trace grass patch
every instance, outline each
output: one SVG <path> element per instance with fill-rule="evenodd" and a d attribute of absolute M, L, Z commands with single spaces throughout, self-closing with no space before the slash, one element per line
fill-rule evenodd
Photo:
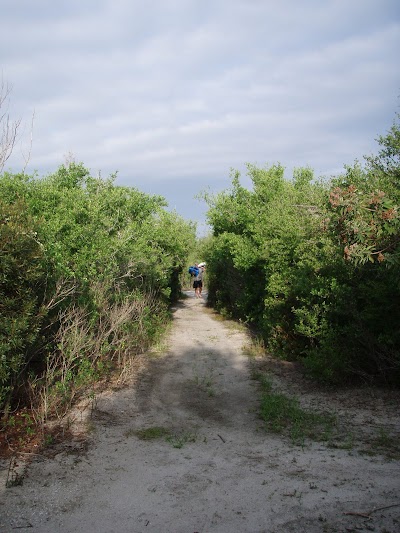
<path fill-rule="evenodd" d="M 126 436 L 130 436 L 135 435 L 141 440 L 153 440 L 162 438 L 168 436 L 170 432 L 165 428 L 156 426 L 154 427 L 144 428 L 144 429 L 133 431 L 135 430 L 129 430 L 126 434 Z"/>
<path fill-rule="evenodd" d="M 312 441 L 323 442 L 329 448 L 348 451 L 355 450 L 362 455 L 373 456 L 380 455 L 389 460 L 400 460 L 400 440 L 398 434 L 390 432 L 387 428 L 382 427 L 376 428 L 369 433 L 363 428 L 358 428 L 344 419 L 340 420 L 335 414 L 327 412 L 319 412 L 302 408 L 297 398 L 274 391 L 272 383 L 268 376 L 263 371 L 253 368 L 250 376 L 261 383 L 261 393 L 259 413 L 261 418 L 264 422 L 266 430 L 288 436 L 294 444 L 304 444 L 307 439 Z"/>
<path fill-rule="evenodd" d="M 207 372 L 201 375 L 196 366 L 193 366 L 193 381 L 198 388 L 206 392 L 209 397 L 215 396 L 215 391 L 213 386 L 214 384 L 214 368 L 209 368 Z M 204 352 L 204 355 L 214 356 L 212 352 Z"/>
<path fill-rule="evenodd" d="M 206 392 L 208 396 L 215 396 L 215 392 L 213 386 L 213 376 L 211 371 L 209 375 L 200 376 L 196 375 L 194 377 L 194 382 L 198 387 Z"/>
<path fill-rule="evenodd" d="M 354 449 L 355 445 L 355 437 L 353 433 L 348 432 L 348 433 L 340 438 L 336 437 L 335 441 L 334 439 L 330 440 L 329 445 L 330 448 L 342 450 L 347 450 L 349 451 Z"/>
<path fill-rule="evenodd" d="M 379 428 L 377 435 L 373 437 L 370 443 L 371 451 L 375 454 L 380 454 L 384 455 L 387 459 L 400 460 L 400 444 L 398 436 L 393 436 L 388 433 L 384 428 Z"/>
<path fill-rule="evenodd" d="M 263 357 L 266 353 L 266 350 L 264 342 L 261 338 L 253 337 L 255 338 L 252 338 L 250 343 L 246 343 L 246 344 L 242 349 L 243 354 L 251 358 Z"/>
<path fill-rule="evenodd" d="M 137 430 L 129 429 L 125 434 L 126 437 L 135 436 L 142 440 L 147 440 L 145 441 L 153 440 L 164 439 L 175 448 L 181 449 L 186 443 L 195 442 L 196 440 L 196 435 L 192 433 L 188 432 L 174 432 L 164 427 L 154 426 Z"/>
<path fill-rule="evenodd" d="M 183 433 L 173 434 L 167 436 L 166 439 L 173 447 L 179 449 L 183 447 L 186 443 L 192 443 L 196 441 L 196 435 L 192 433 L 184 432 Z"/>
<path fill-rule="evenodd" d="M 273 392 L 271 383 L 265 376 L 259 375 L 258 378 L 262 386 L 262 394 L 260 408 L 260 415 L 267 429 L 276 433 L 288 434 L 294 444 L 303 444 L 306 438 L 317 441 L 329 441 L 335 428 L 336 422 L 336 417 L 330 414 L 321 413 L 317 413 L 303 409 L 296 398 L 291 398 L 283 394 Z"/>

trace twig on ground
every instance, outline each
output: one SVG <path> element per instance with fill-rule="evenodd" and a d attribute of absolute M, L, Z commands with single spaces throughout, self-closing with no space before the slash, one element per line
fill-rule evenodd
<path fill-rule="evenodd" d="M 349 515 L 363 517 L 371 520 L 372 519 L 369 515 L 369 514 L 357 512 L 345 512 L 344 515 Z"/>
<path fill-rule="evenodd" d="M 348 512 L 342 513 L 345 515 L 350 515 L 363 517 L 372 520 L 371 514 L 375 512 L 391 508 L 398 506 L 400 506 L 400 502 L 395 504 L 388 505 L 386 506 L 378 507 L 364 513 L 358 512 Z"/>
<path fill-rule="evenodd" d="M 388 509 L 393 507 L 400 506 L 400 503 L 395 503 L 397 504 L 392 504 L 390 505 L 377 508 L 374 508 L 374 509 L 370 511 L 370 514 L 377 511 Z"/>

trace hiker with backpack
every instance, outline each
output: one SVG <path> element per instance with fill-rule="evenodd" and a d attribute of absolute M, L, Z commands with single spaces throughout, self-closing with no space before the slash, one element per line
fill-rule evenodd
<path fill-rule="evenodd" d="M 199 264 L 195 263 L 194 267 L 189 267 L 189 272 L 192 276 L 194 279 L 193 283 L 193 287 L 195 290 L 195 297 L 198 298 L 202 298 L 203 279 L 205 267 L 205 263 L 201 263 Z"/>

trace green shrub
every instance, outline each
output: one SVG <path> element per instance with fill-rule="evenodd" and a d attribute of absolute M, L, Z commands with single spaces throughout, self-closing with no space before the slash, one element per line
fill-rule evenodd
<path fill-rule="evenodd" d="M 156 340 L 169 320 L 168 306 L 180 296 L 180 275 L 195 240 L 195 225 L 165 210 L 166 204 L 162 197 L 145 194 L 134 188 L 117 186 L 113 176 L 107 179 L 93 178 L 81 163 L 63 165 L 53 174 L 40 179 L 35 176 L 4 174 L 0 177 L 1 216 L 0 239 L 2 258 L 0 269 L 1 312 L 0 337 L 0 407 L 4 407 L 10 398 L 21 401 L 20 391 L 27 387 L 28 375 L 35 385 L 30 388 L 37 397 L 41 394 L 54 400 L 54 410 L 60 412 L 99 377 L 102 372 L 114 368 L 122 369 L 136 354 L 145 350 Z"/>
<path fill-rule="evenodd" d="M 399 125 L 395 123 L 387 136 L 379 139 L 382 149 L 377 156 L 368 158 L 364 169 L 357 163 L 352 167 L 347 167 L 344 175 L 325 183 L 314 180 L 310 168 L 295 169 L 292 181 L 284 179 L 284 168 L 277 164 L 263 169 L 248 164 L 248 173 L 253 185 L 251 192 L 240 185 L 238 172 L 233 175 L 232 189 L 205 198 L 209 206 L 208 219 L 214 234 L 207 246 L 206 257 L 208 263 L 209 303 L 223 313 L 245 321 L 260 332 L 268 348 L 283 357 L 300 360 L 313 375 L 327 381 L 335 382 L 354 379 L 377 380 L 400 384 L 400 226 L 400 166 Z"/>
<path fill-rule="evenodd" d="M 38 226 L 33 219 L 29 216 L 25 202 L 19 201 L 9 205 L 0 200 L 0 251 L 1 255 L 0 268 L 0 405 L 7 406 L 11 400 L 12 394 L 26 368 L 35 356 L 35 351 L 46 312 L 43 306 L 45 295 L 48 268 L 46 264 L 43 248 L 37 237 Z"/>

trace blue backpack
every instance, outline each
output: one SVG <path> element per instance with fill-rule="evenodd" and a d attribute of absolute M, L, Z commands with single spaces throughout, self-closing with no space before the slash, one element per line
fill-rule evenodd
<path fill-rule="evenodd" d="M 194 266 L 190 266 L 188 270 L 189 274 L 191 274 L 193 276 L 197 276 L 199 273 L 199 268 Z"/>

